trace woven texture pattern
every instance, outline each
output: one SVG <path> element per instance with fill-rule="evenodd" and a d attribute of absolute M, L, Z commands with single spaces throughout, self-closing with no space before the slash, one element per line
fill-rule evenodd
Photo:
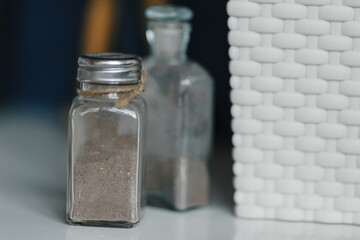
<path fill-rule="evenodd" d="M 229 34 L 228 34 L 230 62 L 232 115 L 234 174 L 236 213 L 240 217 L 335 223 L 360 224 L 360 142 L 359 138 L 360 110 L 360 0 L 230 0 L 227 4 Z"/>

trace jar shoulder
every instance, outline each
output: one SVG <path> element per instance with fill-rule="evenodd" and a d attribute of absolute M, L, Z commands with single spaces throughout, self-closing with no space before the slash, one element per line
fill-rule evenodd
<path fill-rule="evenodd" d="M 203 84 L 211 88 L 213 87 L 214 81 L 212 77 L 206 69 L 200 64 L 196 61 L 188 58 L 184 61 L 174 62 L 168 61 L 170 62 L 156 60 L 154 57 L 145 57 L 143 64 L 147 71 L 148 79 L 150 82 L 153 81 L 159 82 L 166 81 L 175 81 L 184 86 L 189 86 L 193 84 Z"/>

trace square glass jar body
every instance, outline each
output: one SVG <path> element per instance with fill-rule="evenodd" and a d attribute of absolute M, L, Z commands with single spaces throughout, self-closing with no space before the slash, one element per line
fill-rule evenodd
<path fill-rule="evenodd" d="M 120 109 L 116 108 L 110 93 L 108 97 L 89 97 L 79 96 L 74 99 L 69 116 L 69 152 L 68 173 L 67 206 L 66 220 L 69 224 L 122 227 L 129 228 L 134 226 L 141 218 L 144 205 L 144 169 L 142 159 L 144 120 L 146 105 L 143 99 L 139 96 L 132 99 L 127 107 Z"/>
<path fill-rule="evenodd" d="M 144 94 L 148 109 L 148 127 L 146 133 L 146 145 L 145 149 L 146 167 L 146 185 L 149 204 L 182 211 L 191 208 L 206 205 L 209 201 L 210 174 L 209 167 L 212 145 L 213 111 L 213 78 L 197 63 L 188 59 L 170 62 L 150 55 L 143 63 L 147 70 L 146 92 Z"/>

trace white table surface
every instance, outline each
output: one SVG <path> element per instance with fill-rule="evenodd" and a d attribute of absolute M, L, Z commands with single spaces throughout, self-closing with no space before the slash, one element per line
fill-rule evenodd
<path fill-rule="evenodd" d="M 238 219 L 233 215 L 229 199 L 224 201 L 224 194 L 232 190 L 221 185 L 222 180 L 213 182 L 219 186 L 214 188 L 212 202 L 209 206 L 181 213 L 159 208 L 147 207 L 145 211 L 145 216 L 135 228 L 128 229 L 70 226 L 64 222 L 65 208 L 66 170 L 67 152 L 66 141 L 67 137 L 65 112 L 61 114 L 53 112 L 30 109 L 24 110 L 10 108 L 0 112 L 0 240 L 20 239 L 25 240 L 57 239 L 62 240 L 97 240 L 128 239 L 135 240 L 139 239 L 180 240 L 187 239 L 206 240 L 246 240 L 308 240 L 312 239 L 317 240 L 356 240 L 360 239 L 360 226 L 329 225 L 305 223 L 295 223 Z M 222 163 L 231 164 L 230 153 L 217 152 L 214 166 L 215 178 L 231 178 L 232 173 L 221 170 Z"/>

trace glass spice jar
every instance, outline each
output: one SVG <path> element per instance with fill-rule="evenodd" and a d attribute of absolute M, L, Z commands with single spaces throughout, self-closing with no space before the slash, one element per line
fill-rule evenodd
<path fill-rule="evenodd" d="M 209 177 L 208 166 L 212 142 L 213 108 L 213 80 L 206 70 L 196 62 L 188 58 L 186 54 L 187 45 L 190 37 L 191 26 L 189 22 L 193 15 L 192 11 L 185 7 L 169 5 L 158 5 L 146 9 L 145 14 L 149 20 L 146 35 L 150 47 L 151 55 L 144 59 L 144 64 L 147 70 L 147 86 L 144 95 L 148 108 L 148 125 L 145 155 L 147 164 L 146 169 L 146 186 L 148 193 L 148 203 L 155 205 L 170 206 L 177 210 L 184 210 L 192 207 L 206 204 L 209 200 Z"/>
<path fill-rule="evenodd" d="M 78 62 L 79 66 L 77 79 L 80 84 L 79 95 L 74 100 L 69 115 L 69 151 L 68 174 L 67 207 L 67 222 L 71 224 L 102 226 L 132 227 L 140 220 L 144 201 L 144 172 L 142 152 L 143 152 L 145 102 L 139 94 L 144 90 L 144 77 L 142 73 L 142 61 L 140 57 L 133 55 L 117 53 L 94 53 L 81 56 Z"/>

